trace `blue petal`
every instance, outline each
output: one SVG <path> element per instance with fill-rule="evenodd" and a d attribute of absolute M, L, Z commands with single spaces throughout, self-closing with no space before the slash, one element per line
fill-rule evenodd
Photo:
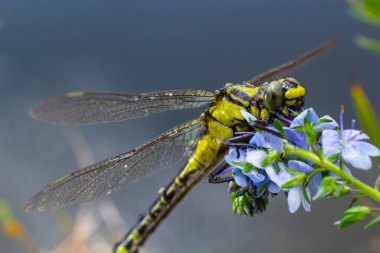
<path fill-rule="evenodd" d="M 282 189 L 275 184 L 276 183 L 270 182 L 269 181 L 268 187 L 268 191 L 271 193 L 275 194 L 280 192 L 281 190 Z"/>
<path fill-rule="evenodd" d="M 263 135 L 262 135 L 258 132 L 256 132 L 254 136 L 252 138 L 249 143 L 253 145 L 255 145 L 259 147 L 266 147 L 266 143 L 264 138 Z"/>
<path fill-rule="evenodd" d="M 243 110 L 240 111 L 243 116 L 247 122 L 256 121 L 257 119 L 251 114 Z"/>
<path fill-rule="evenodd" d="M 315 174 L 311 181 L 309 183 L 310 190 L 314 192 L 317 192 L 320 186 L 322 179 L 322 173 L 319 173 Z"/>
<path fill-rule="evenodd" d="M 305 110 L 294 119 L 293 120 L 290 126 L 292 128 L 299 126 L 303 126 L 304 124 L 304 120 L 305 118 L 309 120 L 312 123 L 317 123 L 318 121 L 318 117 L 313 108 L 308 108 L 310 109 Z"/>
<path fill-rule="evenodd" d="M 237 156 L 237 149 L 235 147 L 231 147 L 229 150 L 229 154 L 226 156 L 225 157 L 225 161 L 231 166 L 237 166 L 231 162 L 246 162 L 246 151 L 241 149 L 239 149 L 239 151 L 240 155 L 238 159 Z"/>
<path fill-rule="evenodd" d="M 369 138 L 370 137 L 366 134 L 364 133 L 361 133 L 357 134 L 351 138 L 353 141 L 357 141 L 368 140 Z"/>
<path fill-rule="evenodd" d="M 354 167 L 358 169 L 367 170 L 371 168 L 372 164 L 371 160 L 368 155 L 362 153 L 356 150 L 350 145 L 343 147 L 342 154 L 342 156 L 343 160 Z"/>
<path fill-rule="evenodd" d="M 338 132 L 334 130 L 324 130 L 322 133 L 321 139 L 323 154 L 326 156 L 330 156 L 332 155 L 340 152 L 340 137 Z"/>
<path fill-rule="evenodd" d="M 246 161 L 250 163 L 254 166 L 258 168 L 260 168 L 264 169 L 265 168 L 261 165 L 263 160 L 266 158 L 267 154 L 265 151 L 261 150 L 249 150 L 246 159 Z"/>
<path fill-rule="evenodd" d="M 234 180 L 238 186 L 242 187 L 246 187 L 248 183 L 247 177 L 244 175 L 240 169 L 235 168 L 231 171 L 233 172 L 233 176 Z"/>
<path fill-rule="evenodd" d="M 369 156 L 380 156 L 380 152 L 378 148 L 375 146 L 369 143 L 362 141 L 351 141 L 350 143 L 354 149 Z"/>
<path fill-rule="evenodd" d="M 285 170 L 284 165 L 285 164 L 279 163 L 278 164 L 279 172 L 277 172 L 273 165 L 268 165 L 265 169 L 266 172 L 270 180 L 280 187 L 285 183 L 291 179 L 292 179 L 293 176 Z"/>
<path fill-rule="evenodd" d="M 284 130 L 286 138 L 293 143 L 298 147 L 303 149 L 307 149 L 308 147 L 307 139 L 306 138 L 305 134 L 299 131 L 286 127 L 284 127 Z"/>
<path fill-rule="evenodd" d="M 236 152 L 235 148 L 230 148 L 229 150 L 229 154 L 225 156 L 225 161 L 231 166 L 232 166 L 234 165 L 230 162 L 233 160 L 235 159 L 233 158 L 237 156 L 233 153 L 235 152 L 236 154 Z"/>
<path fill-rule="evenodd" d="M 263 132 L 262 135 L 264 138 L 266 146 L 264 147 L 277 151 L 282 151 L 283 149 L 283 139 L 279 137 L 267 132 Z"/>
<path fill-rule="evenodd" d="M 299 186 L 297 186 L 289 190 L 288 195 L 288 200 L 287 198 L 288 204 L 289 212 L 292 213 L 296 212 L 298 209 L 301 203 L 301 198 L 302 198 L 301 194 L 302 194 L 301 190 Z"/>
<path fill-rule="evenodd" d="M 317 128 L 316 127 L 316 132 L 319 132 L 323 130 L 330 129 L 334 129 L 338 128 L 338 124 L 337 123 L 334 119 L 327 115 L 326 115 L 322 117 L 321 116 L 320 120 L 325 119 L 331 120 L 331 122 L 327 122 L 319 124 Z"/>
<path fill-rule="evenodd" d="M 259 173 L 264 176 L 264 180 L 257 182 L 255 182 L 255 185 L 258 187 L 260 187 L 269 182 L 269 178 L 265 172 L 264 170 L 260 169 L 259 168 Z"/>
<path fill-rule="evenodd" d="M 345 129 L 347 130 L 343 130 L 342 134 L 342 138 L 345 142 L 356 141 L 362 140 L 369 139 L 368 135 L 364 134 L 366 133 L 361 133 L 361 131 L 353 129 Z"/>
<path fill-rule="evenodd" d="M 260 173 L 255 170 L 251 170 L 251 171 L 247 173 L 243 173 L 247 176 L 252 180 L 254 184 L 256 184 L 260 182 L 265 180 L 265 176 L 264 175 Z"/>
<path fill-rule="evenodd" d="M 352 174 L 349 168 L 345 166 L 344 165 L 344 170 L 347 174 L 352 175 Z"/>
<path fill-rule="evenodd" d="M 303 162 L 295 160 L 290 160 L 288 163 L 288 167 L 297 171 L 302 172 L 309 173 L 313 171 L 315 169 L 309 165 Z"/>

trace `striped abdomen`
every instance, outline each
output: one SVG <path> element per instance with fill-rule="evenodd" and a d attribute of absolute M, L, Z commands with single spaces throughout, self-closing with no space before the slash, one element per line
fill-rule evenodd
<path fill-rule="evenodd" d="M 168 186 L 159 191 L 159 195 L 150 208 L 146 212 L 144 216 L 130 231 L 126 236 L 123 241 L 116 246 L 115 252 L 120 253 L 124 253 L 137 252 L 139 247 L 144 243 L 147 238 L 155 229 L 159 224 L 194 185 L 198 183 L 211 169 L 217 165 L 224 155 L 223 144 L 224 140 L 233 137 L 233 132 L 231 128 L 227 127 L 216 121 L 206 116 L 205 121 L 207 128 L 206 133 L 198 140 L 196 149 L 190 157 L 182 171 L 170 182 Z"/>

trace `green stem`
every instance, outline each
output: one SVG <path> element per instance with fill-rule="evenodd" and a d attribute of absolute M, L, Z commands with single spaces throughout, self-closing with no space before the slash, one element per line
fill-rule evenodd
<path fill-rule="evenodd" d="M 336 175 L 345 180 L 351 185 L 362 192 L 364 194 L 370 197 L 376 201 L 380 203 L 380 192 L 370 186 L 366 184 L 354 177 L 348 174 L 343 170 L 334 164 L 306 150 L 298 148 L 294 146 L 287 144 L 285 147 L 285 156 L 290 155 L 295 155 L 302 158 L 309 160 L 315 164 L 316 164 L 335 174 Z"/>

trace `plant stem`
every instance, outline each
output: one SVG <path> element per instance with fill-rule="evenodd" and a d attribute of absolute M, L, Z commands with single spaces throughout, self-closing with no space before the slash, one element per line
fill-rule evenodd
<path fill-rule="evenodd" d="M 295 155 L 302 158 L 309 160 L 314 163 L 322 167 L 338 176 L 346 181 L 364 194 L 370 197 L 376 201 L 380 203 L 380 192 L 347 173 L 343 170 L 334 164 L 323 158 L 319 157 L 315 154 L 303 149 L 298 148 L 292 145 L 286 144 L 284 150 L 286 155 Z"/>

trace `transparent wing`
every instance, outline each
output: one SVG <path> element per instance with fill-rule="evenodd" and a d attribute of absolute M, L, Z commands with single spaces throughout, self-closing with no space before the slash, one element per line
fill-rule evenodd
<path fill-rule="evenodd" d="M 24 207 L 26 211 L 42 211 L 82 202 L 91 201 L 105 195 L 115 191 L 124 185 L 131 183 L 140 178 L 159 168 L 166 167 L 180 162 L 190 155 L 195 146 L 197 140 L 204 130 L 199 120 L 192 120 L 173 128 L 144 144 L 131 151 L 100 162 L 62 177 L 54 181 L 28 201 Z"/>
<path fill-rule="evenodd" d="M 300 67 L 306 63 L 310 61 L 322 53 L 336 44 L 338 40 L 334 39 L 304 54 L 295 59 L 268 70 L 252 78 L 246 82 L 256 85 L 260 85 L 265 82 L 271 80 L 286 76 L 289 73 Z"/>
<path fill-rule="evenodd" d="M 188 90 L 176 90 L 136 94 L 121 93 L 99 92 L 74 92 L 68 93 L 51 98 L 36 105 L 29 110 L 29 114 L 34 118 L 43 122 L 66 125 L 77 125 L 106 122 L 111 122 L 144 117 L 154 113 L 187 108 L 193 108 L 207 105 L 213 101 L 214 92 L 201 89 L 190 89 Z"/>

